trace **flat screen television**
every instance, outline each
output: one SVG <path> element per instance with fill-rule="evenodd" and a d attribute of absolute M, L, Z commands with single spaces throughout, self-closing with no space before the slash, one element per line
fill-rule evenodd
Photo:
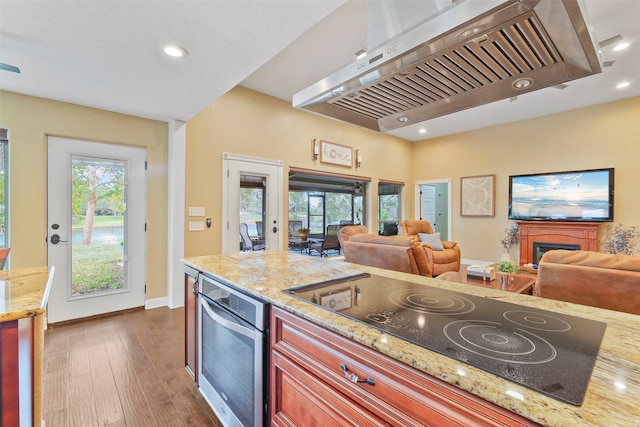
<path fill-rule="evenodd" d="M 512 220 L 572 221 L 591 221 L 596 222 L 613 221 L 614 193 L 614 168 L 601 169 L 509 176 L 509 195 L 508 218 Z"/>

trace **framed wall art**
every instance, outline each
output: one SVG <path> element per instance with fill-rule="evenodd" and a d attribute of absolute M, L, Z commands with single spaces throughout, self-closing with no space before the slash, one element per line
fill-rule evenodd
<path fill-rule="evenodd" d="M 461 177 L 461 216 L 482 216 L 491 217 L 495 216 L 495 183 L 496 175 L 485 175 L 483 176 L 477 176 Z"/>
<path fill-rule="evenodd" d="M 332 164 L 351 168 L 353 165 L 353 149 L 350 147 L 326 141 L 320 141 L 320 162 L 325 163 Z"/>

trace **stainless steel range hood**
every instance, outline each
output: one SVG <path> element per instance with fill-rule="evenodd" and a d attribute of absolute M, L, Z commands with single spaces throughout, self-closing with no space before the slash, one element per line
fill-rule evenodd
<path fill-rule="evenodd" d="M 381 132 L 385 132 L 440 116 L 540 89 L 601 72 L 600 60 L 579 0 L 457 0 L 429 19 L 369 52 L 366 57 L 349 65 L 294 95 L 292 106 Z"/>

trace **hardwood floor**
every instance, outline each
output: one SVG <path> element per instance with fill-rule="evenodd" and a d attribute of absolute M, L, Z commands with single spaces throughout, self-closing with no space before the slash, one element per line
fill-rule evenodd
<path fill-rule="evenodd" d="M 159 308 L 151 310 L 135 310 L 107 317 L 50 327 L 45 333 L 43 380 L 43 415 L 46 427 L 131 426 L 221 426 L 184 367 L 184 309 Z"/>

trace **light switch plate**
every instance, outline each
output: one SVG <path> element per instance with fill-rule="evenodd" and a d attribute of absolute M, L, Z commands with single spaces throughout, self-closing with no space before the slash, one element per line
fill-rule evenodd
<path fill-rule="evenodd" d="M 205 223 L 201 221 L 194 221 L 188 223 L 188 227 L 189 231 L 204 231 L 205 229 Z"/>
<path fill-rule="evenodd" d="M 203 207 L 189 207 L 189 215 L 190 217 L 199 216 L 204 216 L 205 214 L 205 208 Z"/>

